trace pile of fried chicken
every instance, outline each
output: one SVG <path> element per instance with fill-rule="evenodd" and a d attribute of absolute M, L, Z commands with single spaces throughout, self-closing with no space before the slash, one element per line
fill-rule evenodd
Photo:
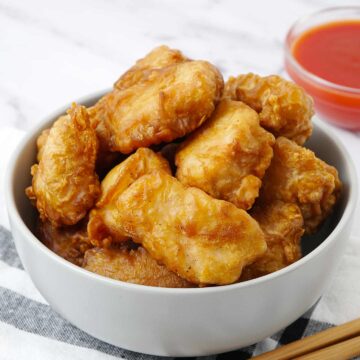
<path fill-rule="evenodd" d="M 229 284 L 255 278 L 278 270 L 301 258 L 301 238 L 304 233 L 314 233 L 331 212 L 340 196 L 341 185 L 337 170 L 320 159 L 303 145 L 312 133 L 313 100 L 299 86 L 276 75 L 262 77 L 251 73 L 229 78 L 226 84 L 218 69 L 209 62 L 188 59 L 180 51 L 161 46 L 154 49 L 119 78 L 112 90 L 89 108 L 75 104 L 48 129 L 44 130 L 37 140 L 37 163 L 31 167 L 32 183 L 25 192 L 39 212 L 38 236 L 45 245 L 65 259 L 90 271 L 118 280 L 150 286 L 171 287 L 191 287 Z"/>

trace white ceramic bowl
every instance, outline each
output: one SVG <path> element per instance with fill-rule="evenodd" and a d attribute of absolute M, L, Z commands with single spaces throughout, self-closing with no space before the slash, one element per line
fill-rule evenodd
<path fill-rule="evenodd" d="M 307 145 L 326 161 L 338 169 L 344 185 L 342 198 L 334 213 L 316 236 L 308 237 L 303 240 L 305 256 L 297 262 L 277 272 L 251 281 L 225 286 L 189 289 L 171 289 L 150 287 L 120 282 L 91 273 L 64 260 L 45 247 L 32 233 L 36 213 L 23 191 L 30 183 L 30 167 L 35 159 L 35 141 L 41 130 L 49 126 L 60 114 L 64 113 L 65 107 L 28 133 L 15 152 L 7 177 L 7 203 L 11 227 L 17 250 L 25 268 L 42 295 L 57 312 L 77 327 L 106 342 L 134 351 L 157 355 L 176 356 L 201 356 L 233 350 L 257 342 L 283 328 L 299 317 L 317 301 L 332 278 L 349 236 L 357 195 L 357 182 L 354 168 L 349 155 L 337 139 L 319 124 L 315 125 L 314 133 Z M 87 105 L 94 103 L 103 92 L 78 102 Z"/>

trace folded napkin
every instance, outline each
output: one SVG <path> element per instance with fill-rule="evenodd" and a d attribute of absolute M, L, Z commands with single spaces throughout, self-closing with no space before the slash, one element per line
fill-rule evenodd
<path fill-rule="evenodd" d="M 113 359 L 118 358 L 131 359 L 160 359 L 160 357 L 146 355 L 128 351 L 108 344 L 96 339 L 73 326 L 53 311 L 34 286 L 30 278 L 23 268 L 14 246 L 7 219 L 4 201 L 4 175 L 11 153 L 23 135 L 21 131 L 11 128 L 0 128 L 0 289 L 0 359 L 30 360 L 37 359 Z M 247 359 L 254 355 L 267 351 L 330 327 L 360 317 L 360 268 L 359 264 L 360 254 L 360 223 L 356 222 L 348 246 L 330 286 L 316 305 L 300 318 L 283 330 L 257 344 L 232 352 L 209 357 L 205 359 L 230 359 L 233 355 L 237 359 Z M 356 165 L 358 174 L 360 174 L 360 138 L 359 134 L 332 128 L 348 149 Z"/>

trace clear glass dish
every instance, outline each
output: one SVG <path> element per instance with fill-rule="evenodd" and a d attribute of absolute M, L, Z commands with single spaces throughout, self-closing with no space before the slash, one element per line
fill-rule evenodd
<path fill-rule="evenodd" d="M 299 19 L 290 29 L 286 37 L 285 50 L 285 67 L 290 77 L 297 83 L 303 87 L 314 98 L 316 111 L 320 117 L 338 126 L 356 131 L 360 131 L 360 88 L 354 88 L 333 83 L 320 77 L 304 68 L 293 55 L 293 46 L 302 34 L 312 28 L 328 23 L 340 21 L 360 21 L 360 6 L 351 6 L 347 7 L 337 7 L 325 9 Z"/>

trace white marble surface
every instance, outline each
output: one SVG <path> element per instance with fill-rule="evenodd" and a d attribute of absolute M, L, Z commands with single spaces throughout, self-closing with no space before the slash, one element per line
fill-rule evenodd
<path fill-rule="evenodd" d="M 119 1 L 115 0 L 64 0 L 60 1 L 32 0 L 0 0 L 0 127 L 11 126 L 26 130 L 55 109 L 89 93 L 111 86 L 120 73 L 155 45 L 164 44 L 181 49 L 190 57 L 207 59 L 218 65 L 226 76 L 241 72 L 252 71 L 265 74 L 283 72 L 283 42 L 287 29 L 298 17 L 324 7 L 339 5 L 344 1 L 306 0 L 283 1 L 277 0 L 268 1 L 251 0 L 247 1 L 193 0 L 170 1 L 158 0 Z M 347 4 L 360 4 L 359 0 L 347 0 Z"/>

